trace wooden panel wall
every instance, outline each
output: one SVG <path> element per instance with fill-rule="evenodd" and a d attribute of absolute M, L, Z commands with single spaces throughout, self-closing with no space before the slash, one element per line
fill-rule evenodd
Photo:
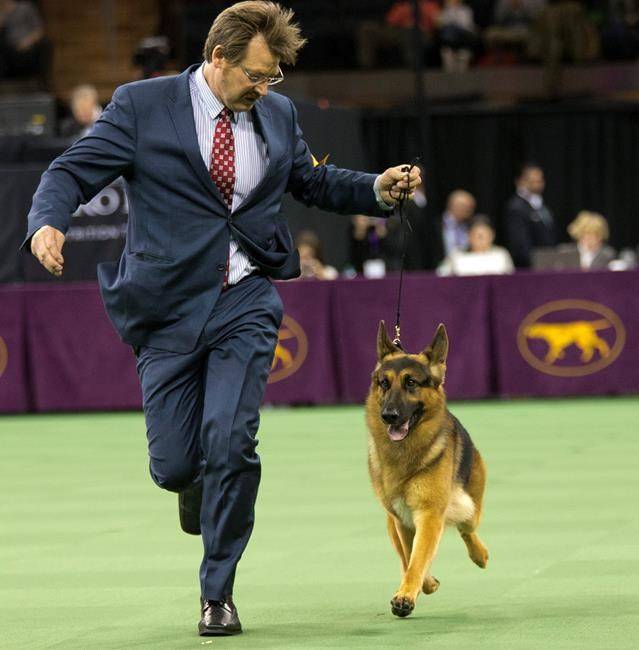
<path fill-rule="evenodd" d="M 132 64 L 133 53 L 141 38 L 155 35 L 159 20 L 158 0 L 93 0 L 86 2 L 79 0 L 41 0 L 40 4 L 47 24 L 47 33 L 53 44 L 52 84 L 54 93 L 60 98 L 66 100 L 72 88 L 80 83 L 91 83 L 97 87 L 103 102 L 111 96 L 115 87 L 139 77 L 139 72 Z"/>

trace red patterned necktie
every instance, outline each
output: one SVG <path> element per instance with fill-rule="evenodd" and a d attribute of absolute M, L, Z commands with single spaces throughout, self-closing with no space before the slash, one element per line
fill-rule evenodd
<path fill-rule="evenodd" d="M 218 188 L 229 210 L 232 209 L 233 196 L 235 181 L 235 155 L 234 138 L 230 121 L 231 111 L 225 107 L 220 113 L 216 124 L 209 172 L 212 180 Z M 229 261 L 227 257 L 226 271 L 222 288 L 227 288 L 229 271 Z"/>

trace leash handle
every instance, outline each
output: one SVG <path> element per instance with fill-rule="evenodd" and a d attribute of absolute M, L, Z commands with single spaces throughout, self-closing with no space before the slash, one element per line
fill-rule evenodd
<path fill-rule="evenodd" d="M 408 242 L 408 232 L 412 233 L 412 227 L 409 220 L 404 214 L 404 205 L 409 195 L 409 187 L 404 190 L 401 190 L 396 205 L 396 213 L 399 217 L 400 222 L 403 232 L 402 253 L 401 257 L 400 276 L 398 291 L 395 328 L 395 338 L 392 342 L 401 349 L 403 349 L 401 342 L 401 327 L 400 323 L 401 315 L 401 305 L 405 260 Z M 420 158 L 416 157 L 409 166 L 405 166 L 402 171 L 406 172 L 407 185 L 409 183 L 410 173 L 416 165 L 420 162 Z"/>

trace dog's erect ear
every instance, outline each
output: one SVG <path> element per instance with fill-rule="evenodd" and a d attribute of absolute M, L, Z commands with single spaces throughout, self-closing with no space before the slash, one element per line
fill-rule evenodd
<path fill-rule="evenodd" d="M 377 338 L 377 353 L 378 361 L 382 361 L 384 357 L 392 353 L 401 352 L 401 349 L 391 341 L 387 333 L 384 320 L 379 323 Z"/>
<path fill-rule="evenodd" d="M 448 338 L 445 326 L 440 323 L 438 327 L 433 340 L 431 344 L 421 352 L 427 357 L 429 363 L 431 374 L 436 383 L 443 383 L 446 369 L 446 361 L 449 345 Z"/>
<path fill-rule="evenodd" d="M 432 363 L 445 363 L 446 361 L 449 345 L 447 333 L 445 326 L 441 323 L 440 323 L 437 328 L 435 335 L 431 344 L 424 352 L 429 358 Z"/>

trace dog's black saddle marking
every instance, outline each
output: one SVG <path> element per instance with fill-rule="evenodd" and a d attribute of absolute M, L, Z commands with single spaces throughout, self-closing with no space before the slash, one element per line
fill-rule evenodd
<path fill-rule="evenodd" d="M 465 487 L 469 481 L 472 465 L 472 461 L 474 446 L 469 434 L 456 417 L 451 414 L 451 417 L 454 423 L 454 431 L 461 447 L 461 456 L 459 466 L 457 472 L 457 480 Z"/>

